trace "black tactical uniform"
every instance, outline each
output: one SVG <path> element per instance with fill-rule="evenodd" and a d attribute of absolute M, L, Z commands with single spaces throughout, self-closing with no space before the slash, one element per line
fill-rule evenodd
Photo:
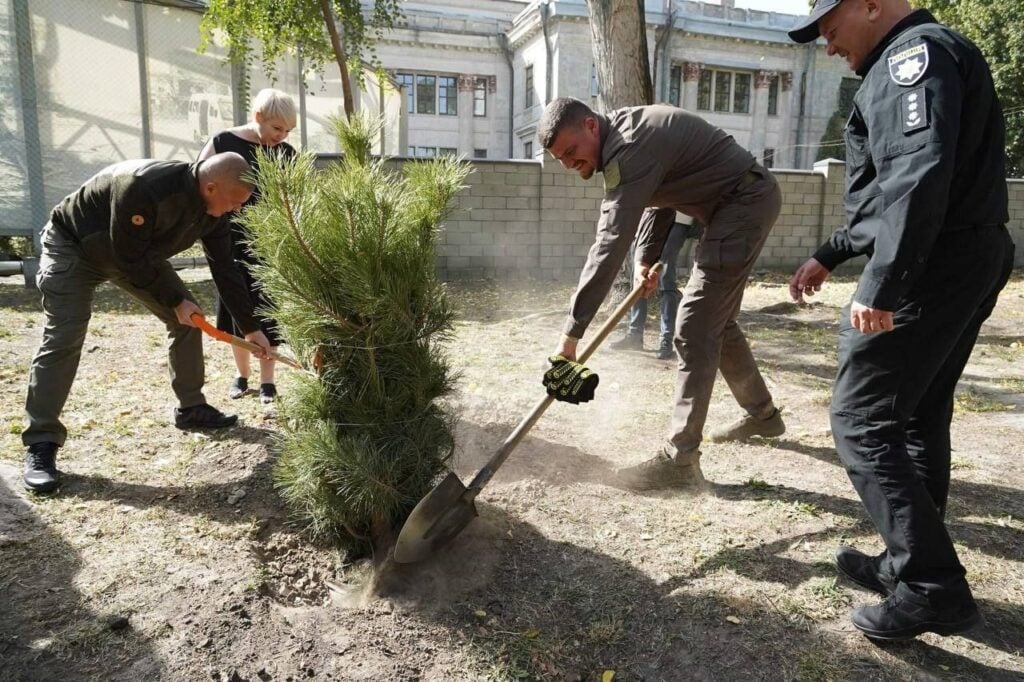
<path fill-rule="evenodd" d="M 950 426 L 955 386 L 968 360 L 983 321 L 989 316 L 1013 266 L 1013 245 L 1004 225 L 1008 218 L 1003 119 L 988 66 L 977 48 L 958 33 L 940 24 L 926 11 L 915 11 L 900 21 L 865 60 L 857 73 L 864 78 L 846 129 L 847 167 L 845 204 L 848 223 L 817 251 L 815 258 L 830 270 L 853 255 L 869 256 L 853 300 L 866 306 L 894 313 L 894 331 L 865 335 L 851 326 L 848 306 L 841 319 L 838 374 L 831 407 L 831 420 L 838 453 L 888 550 L 881 567 L 898 581 L 897 596 L 938 609 L 973 603 L 964 573 L 943 521 L 950 479 Z"/>
<path fill-rule="evenodd" d="M 22 435 L 23 444 L 64 443 L 67 431 L 59 418 L 76 374 L 91 312 L 94 291 L 101 282 L 110 281 L 131 294 L 165 323 L 170 341 L 169 364 L 172 386 L 182 409 L 206 403 L 201 389 L 205 380 L 200 330 L 179 324 L 173 308 L 191 295 L 167 260 L 201 238 L 215 284 L 245 333 L 259 329 L 245 285 L 232 256 L 228 221 L 209 216 L 198 186 L 197 164 L 148 160 L 125 161 L 105 168 L 54 208 L 49 224 L 43 230 L 40 268 L 37 278 L 46 318 L 42 343 L 33 360 L 26 406 L 29 425 Z"/>

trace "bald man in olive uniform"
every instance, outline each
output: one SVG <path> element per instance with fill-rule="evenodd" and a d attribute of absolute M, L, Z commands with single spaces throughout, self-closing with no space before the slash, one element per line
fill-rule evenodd
<path fill-rule="evenodd" d="M 204 372 L 201 331 L 192 324 L 191 314 L 203 312 L 167 259 L 201 240 L 217 287 L 248 339 L 270 353 L 269 344 L 253 315 L 253 304 L 231 253 L 229 224 L 220 217 L 239 208 L 251 195 L 252 185 L 243 178 L 250 168 L 240 155 L 226 152 L 195 164 L 174 161 L 128 160 L 103 169 L 55 207 L 42 233 L 42 252 L 37 280 L 46 317 L 43 338 L 31 366 L 26 405 L 28 424 L 21 437 L 28 449 L 23 482 L 30 491 L 50 492 L 61 484 L 55 454 L 65 441 L 68 432 L 59 418 L 75 378 L 97 288 L 102 282 L 111 282 L 131 295 L 163 321 L 168 331 L 170 384 L 180 404 L 173 412 L 177 428 L 225 428 L 237 422 L 237 416 L 224 414 L 207 403 L 203 394 Z"/>

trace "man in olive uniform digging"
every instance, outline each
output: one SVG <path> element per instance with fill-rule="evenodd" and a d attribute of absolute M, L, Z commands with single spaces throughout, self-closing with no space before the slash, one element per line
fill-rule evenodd
<path fill-rule="evenodd" d="M 250 170 L 242 156 L 226 152 L 194 165 L 183 162 L 144 160 L 126 161 L 105 168 L 57 205 L 42 233 L 42 252 L 37 280 L 45 314 L 44 337 L 31 365 L 26 406 L 28 426 L 21 435 L 27 449 L 24 486 L 39 492 L 53 491 L 61 484 L 55 456 L 68 434 L 59 418 L 75 378 L 90 317 L 95 289 L 107 280 L 127 292 L 164 322 L 168 330 L 171 385 L 180 405 L 174 411 L 175 426 L 182 429 L 231 427 L 238 416 L 225 414 L 207 404 L 203 394 L 204 372 L 201 332 L 191 322 L 191 314 L 203 312 L 167 260 L 201 239 L 217 288 L 249 340 L 270 353 L 269 344 L 253 315 L 253 306 L 240 273 L 232 257 L 228 223 L 219 217 L 239 209 L 251 194 L 252 186 L 241 177 Z"/>
<path fill-rule="evenodd" d="M 711 434 L 712 440 L 739 440 L 755 436 L 779 436 L 786 430 L 737 320 L 747 278 L 781 209 L 781 195 L 775 178 L 729 135 L 690 112 L 664 105 L 624 108 L 602 116 L 577 99 L 559 98 L 548 104 L 538 127 L 539 142 L 563 167 L 576 171 L 585 179 L 602 172 L 605 190 L 597 234 L 575 292 L 555 362 L 575 362 L 577 344 L 608 293 L 640 225 L 636 251 L 638 277 L 646 280 L 647 294 L 657 288 L 658 276 L 649 272 L 659 258 L 677 211 L 694 217 L 706 226 L 696 250 L 694 267 L 680 303 L 673 340 L 679 361 L 669 440 L 655 458 L 619 472 L 620 483 L 636 489 L 671 487 L 699 489 L 703 483 L 699 450 L 716 375 L 719 369 L 746 415 L 736 423 Z"/>

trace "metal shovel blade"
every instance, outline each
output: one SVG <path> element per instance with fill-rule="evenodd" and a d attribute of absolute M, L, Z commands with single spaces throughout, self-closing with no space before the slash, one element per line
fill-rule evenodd
<path fill-rule="evenodd" d="M 473 501 L 474 495 L 470 493 L 456 474 L 451 473 L 418 503 L 404 524 L 394 549 L 394 560 L 399 563 L 413 563 L 421 560 L 453 539 L 478 515 Z"/>

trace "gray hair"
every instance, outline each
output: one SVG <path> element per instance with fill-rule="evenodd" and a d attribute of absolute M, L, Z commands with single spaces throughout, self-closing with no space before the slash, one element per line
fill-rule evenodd
<path fill-rule="evenodd" d="M 234 184 L 242 184 L 252 188 L 251 175 L 251 168 L 242 156 L 234 152 L 224 152 L 211 156 L 199 165 L 199 179 L 201 183 Z"/>
<path fill-rule="evenodd" d="M 569 97 L 559 97 L 550 102 L 546 107 L 539 121 L 537 132 L 538 140 L 544 149 L 549 149 L 559 132 L 564 129 L 582 126 L 584 119 L 588 117 L 595 117 L 596 113 L 585 103 L 577 99 Z"/>

